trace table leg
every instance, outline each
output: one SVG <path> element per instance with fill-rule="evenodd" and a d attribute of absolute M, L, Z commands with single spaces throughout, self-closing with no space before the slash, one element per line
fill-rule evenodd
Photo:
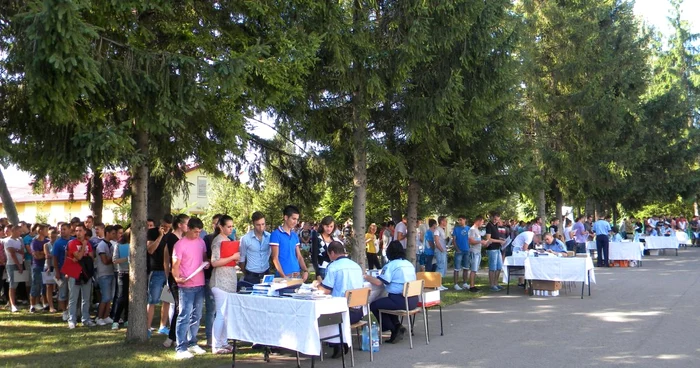
<path fill-rule="evenodd" d="M 236 346 L 236 339 L 232 340 L 232 368 L 235 368 L 235 364 Z"/>
<path fill-rule="evenodd" d="M 590 274 L 590 270 L 589 270 L 587 275 L 588 279 L 588 294 L 590 298 L 591 295 L 591 283 Z"/>
<path fill-rule="evenodd" d="M 509 266 L 506 266 L 506 272 L 508 273 L 507 280 L 507 288 L 506 286 L 507 291 L 507 295 L 509 295 L 510 278 L 510 273 Z"/>
<path fill-rule="evenodd" d="M 582 281 L 582 286 L 581 299 L 583 299 L 584 295 L 585 285 L 585 281 Z"/>

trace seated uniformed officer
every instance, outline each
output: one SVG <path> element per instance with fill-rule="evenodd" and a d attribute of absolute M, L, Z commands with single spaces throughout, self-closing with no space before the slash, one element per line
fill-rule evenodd
<path fill-rule="evenodd" d="M 334 297 L 345 297 L 345 291 L 355 289 L 362 288 L 364 283 L 363 272 L 359 265 L 347 257 L 343 243 L 336 241 L 332 241 L 328 246 L 327 251 L 331 262 L 326 269 L 326 275 L 319 288 L 326 294 L 330 294 Z M 350 308 L 349 313 L 350 323 L 353 324 L 359 321 L 363 316 L 362 309 Z M 333 358 L 340 358 L 340 348 L 339 344 L 331 344 L 334 348 Z M 347 345 L 344 350 L 347 354 L 348 349 Z"/>
<path fill-rule="evenodd" d="M 384 285 L 389 296 L 375 300 L 370 305 L 370 309 L 377 319 L 379 319 L 379 309 L 392 310 L 405 310 L 405 302 L 403 294 L 404 283 L 416 280 L 415 268 L 412 263 L 406 260 L 406 255 L 405 250 L 399 241 L 392 241 L 385 252 L 390 262 L 385 265 L 378 278 L 367 275 L 364 276 L 365 280 L 377 286 Z M 387 342 L 394 343 L 402 340 L 406 330 L 399 322 L 398 316 L 383 314 L 382 319 L 383 331 L 391 330 L 391 337 Z M 408 298 L 409 309 L 416 308 L 418 301 L 418 296 Z"/>
<path fill-rule="evenodd" d="M 362 269 L 358 264 L 347 257 L 343 243 L 336 241 L 332 241 L 328 247 L 328 253 L 331 260 L 332 261 L 326 270 L 326 278 L 319 284 L 320 288 L 326 294 L 330 294 L 334 297 L 345 297 L 345 291 L 363 287 L 364 282 Z M 349 313 L 350 317 L 350 323 L 353 324 L 359 321 L 363 316 L 362 309 L 350 309 Z"/>
<path fill-rule="evenodd" d="M 562 254 L 563 256 L 567 256 L 567 250 L 564 244 L 559 240 L 554 238 L 551 233 L 546 233 L 544 236 L 544 242 L 543 246 L 545 251 L 548 253 L 558 254 Z"/>

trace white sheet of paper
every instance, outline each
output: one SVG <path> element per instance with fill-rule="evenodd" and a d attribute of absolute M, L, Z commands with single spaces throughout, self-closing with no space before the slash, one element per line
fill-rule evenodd
<path fill-rule="evenodd" d="M 504 238 L 504 242 L 501 246 L 501 250 L 504 250 L 512 241 L 511 237 L 510 236 L 505 239 Z"/>
<path fill-rule="evenodd" d="M 205 261 L 191 274 L 184 280 L 187 281 L 189 280 L 200 272 L 203 271 L 206 266 L 209 265 L 209 262 Z"/>

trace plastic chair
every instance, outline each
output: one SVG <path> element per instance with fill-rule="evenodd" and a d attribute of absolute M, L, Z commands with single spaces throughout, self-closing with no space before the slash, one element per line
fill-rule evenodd
<path fill-rule="evenodd" d="M 362 346 L 360 328 L 364 326 L 368 326 L 370 339 L 370 347 L 369 351 L 370 355 L 370 359 L 373 363 L 373 353 L 371 345 L 371 313 L 369 313 L 369 299 L 371 291 L 371 288 L 359 288 L 357 289 L 347 290 L 345 294 L 349 308 L 366 307 L 367 315 L 366 313 L 367 320 L 361 320 L 351 325 L 350 328 L 356 330 L 358 338 L 358 346 Z M 354 357 L 354 347 L 350 347 L 351 355 L 351 363 L 353 367 L 355 366 Z"/>
<path fill-rule="evenodd" d="M 388 314 L 407 318 L 408 322 L 408 332 L 410 344 L 410 348 L 413 349 L 412 339 L 413 329 L 411 317 L 422 311 L 424 316 L 425 322 L 424 324 L 426 336 L 426 345 L 429 344 L 429 340 L 427 328 L 427 320 L 424 306 L 413 308 L 415 309 L 409 309 L 408 298 L 412 297 L 423 296 L 424 280 L 415 280 L 404 283 L 404 288 L 402 294 L 405 300 L 405 309 L 401 310 L 392 310 L 380 309 L 379 311 L 380 332 L 383 330 L 382 318 L 382 314 Z M 380 343 L 381 345 L 381 338 Z"/>
<path fill-rule="evenodd" d="M 415 277 L 419 280 L 424 280 L 424 289 L 438 290 L 442 284 L 442 275 L 437 272 L 418 272 Z M 439 309 L 441 336 L 444 336 L 442 311 L 441 300 L 424 303 L 420 300 L 417 307 L 425 307 L 426 311 L 426 324 L 428 324 L 427 312 L 432 308 L 436 307 Z M 429 334 L 429 325 L 427 330 Z"/>
<path fill-rule="evenodd" d="M 319 328 L 327 326 L 337 325 L 339 329 L 338 335 L 328 336 L 321 339 L 322 342 L 331 339 L 338 337 L 340 340 L 341 350 L 344 343 L 343 338 L 343 329 L 342 325 L 343 317 L 343 313 L 339 312 L 338 313 L 324 314 L 318 317 L 317 321 Z M 346 354 L 341 354 L 343 368 L 345 368 L 345 364 L 344 355 Z M 311 368 L 315 367 L 315 356 L 312 356 L 312 361 Z M 297 353 L 297 361 L 299 358 L 298 351 Z M 322 350 L 321 357 L 322 357 L 323 352 Z"/>

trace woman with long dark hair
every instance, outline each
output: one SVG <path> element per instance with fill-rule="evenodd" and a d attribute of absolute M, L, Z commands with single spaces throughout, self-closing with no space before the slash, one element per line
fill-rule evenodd
<path fill-rule="evenodd" d="M 210 282 L 211 289 L 214 296 L 216 307 L 216 315 L 213 322 L 212 345 L 212 353 L 217 354 L 230 354 L 233 348 L 227 343 L 226 324 L 230 322 L 226 311 L 223 307 L 229 294 L 235 294 L 237 290 L 237 280 L 236 269 L 228 264 L 240 260 L 240 253 L 237 252 L 227 257 L 222 257 L 221 253 L 223 241 L 229 241 L 229 237 L 233 231 L 233 220 L 229 215 L 224 215 L 219 218 L 216 230 L 216 236 L 212 241 L 211 250 L 212 248 L 211 264 L 213 268 L 212 276 Z"/>
<path fill-rule="evenodd" d="M 326 216 L 321 220 L 318 233 L 312 240 L 312 264 L 316 272 L 316 279 L 321 282 L 325 277 L 326 271 L 326 267 L 330 264 L 331 260 L 328 253 L 328 247 L 332 241 L 341 241 L 332 235 L 335 223 L 333 216 Z"/>

